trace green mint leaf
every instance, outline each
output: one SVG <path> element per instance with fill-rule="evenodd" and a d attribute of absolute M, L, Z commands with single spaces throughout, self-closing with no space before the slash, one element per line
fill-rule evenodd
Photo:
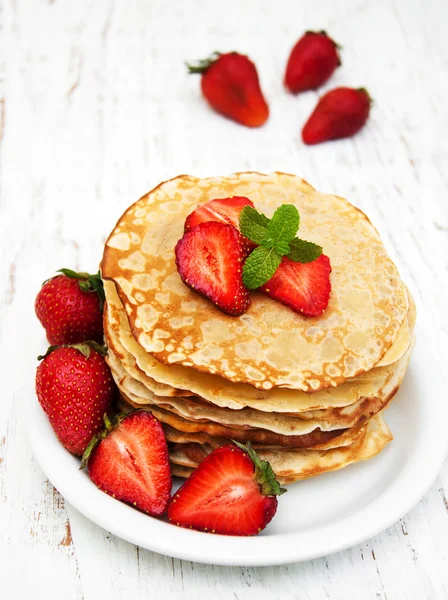
<path fill-rule="evenodd" d="M 287 255 L 288 258 L 295 262 L 308 263 L 313 261 L 319 257 L 322 253 L 322 247 L 318 245 L 308 241 L 296 238 L 290 242 L 290 251 Z"/>
<path fill-rule="evenodd" d="M 299 228 L 300 218 L 298 210 L 294 205 L 288 204 L 284 204 L 276 210 L 268 225 L 268 236 L 273 239 L 275 244 L 280 241 L 283 241 L 288 243 L 293 240 Z"/>
<path fill-rule="evenodd" d="M 250 206 L 245 206 L 240 214 L 239 223 L 240 233 L 255 243 L 260 244 L 267 236 L 267 232 L 269 221 L 267 217 Z"/>
<path fill-rule="evenodd" d="M 261 245 L 268 249 L 272 248 L 275 246 L 275 242 L 272 238 L 268 237 L 261 242 Z"/>
<path fill-rule="evenodd" d="M 243 284 L 249 289 L 255 289 L 265 284 L 273 276 L 281 261 L 281 257 L 275 249 L 275 248 L 268 249 L 262 246 L 258 246 L 249 256 L 246 260 L 243 267 Z"/>
<path fill-rule="evenodd" d="M 278 253 L 282 256 L 287 255 L 290 251 L 290 245 L 284 241 L 280 241 L 276 243 L 275 248 Z"/>

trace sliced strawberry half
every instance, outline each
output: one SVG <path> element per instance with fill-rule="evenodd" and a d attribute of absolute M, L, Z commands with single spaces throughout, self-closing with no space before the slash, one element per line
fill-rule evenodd
<path fill-rule="evenodd" d="M 160 422 L 150 413 L 144 410 L 137 410 L 124 417 L 119 415 L 115 424 L 111 424 L 105 417 L 106 430 L 94 438 L 84 454 L 82 466 L 88 465 L 89 476 L 98 488 L 117 499 L 131 505 L 141 511 L 155 516 L 160 515 L 165 511 L 170 496 L 172 483 L 166 439 Z"/>
<path fill-rule="evenodd" d="M 184 283 L 196 292 L 208 298 L 222 311 L 233 316 L 240 315 L 246 311 L 250 303 L 249 292 L 242 282 L 242 267 L 249 250 L 246 240 L 232 225 L 212 221 L 200 224 L 190 231 L 186 232 L 177 244 L 175 249 L 177 269 Z"/>
<path fill-rule="evenodd" d="M 169 521 L 180 526 L 218 534 L 248 536 L 257 534 L 271 521 L 277 510 L 277 496 L 285 491 L 280 488 L 270 465 L 267 461 L 261 461 L 251 447 L 238 444 L 219 447 L 209 454 L 180 488 L 170 501 L 168 508 Z"/>
<path fill-rule="evenodd" d="M 192 212 L 187 218 L 185 222 L 185 231 L 189 231 L 201 223 L 210 221 L 214 221 L 231 224 L 239 231 L 239 217 L 242 210 L 245 206 L 249 206 L 254 207 L 253 202 L 245 197 L 234 196 L 234 197 L 215 199 L 201 205 Z"/>
<path fill-rule="evenodd" d="M 324 312 L 328 305 L 331 288 L 330 278 L 331 268 L 329 258 L 322 254 L 318 259 L 308 263 L 295 262 L 285 257 L 282 258 L 282 262 L 272 278 L 264 285 L 260 289 L 274 299 L 290 307 L 295 311 L 307 316 L 318 316 Z"/>

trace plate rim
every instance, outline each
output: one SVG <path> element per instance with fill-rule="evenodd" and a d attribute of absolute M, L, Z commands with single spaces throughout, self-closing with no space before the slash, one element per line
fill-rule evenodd
<path fill-rule="evenodd" d="M 394 524 L 412 509 L 427 492 L 436 478 L 448 451 L 448 437 L 442 424 L 441 412 L 448 416 L 448 403 L 442 401 L 440 393 L 434 393 L 431 402 L 438 403 L 431 412 L 438 417 L 433 421 L 441 430 L 441 435 L 434 434 L 429 438 L 430 450 L 426 449 L 426 454 L 433 453 L 436 458 L 419 470 L 417 462 L 413 470 L 419 472 L 419 485 L 405 486 L 407 494 L 401 496 L 401 501 L 394 504 L 392 509 L 387 504 L 387 513 L 380 509 L 391 495 L 396 499 L 395 489 L 402 486 L 410 479 L 408 470 L 404 483 L 399 481 L 402 470 L 395 481 L 363 507 L 351 514 L 332 522 L 307 530 L 252 537 L 240 537 L 213 535 L 176 527 L 167 522 L 147 516 L 101 492 L 86 475 L 79 472 L 77 485 L 71 485 L 65 467 L 70 463 L 74 465 L 78 464 L 77 459 L 62 447 L 54 434 L 46 437 L 47 444 L 42 444 L 42 433 L 39 429 L 37 415 L 46 418 L 34 394 L 25 394 L 25 417 L 28 440 L 37 461 L 44 473 L 69 504 L 99 526 L 125 540 L 148 550 L 176 558 L 207 564 L 247 567 L 258 566 L 273 566 L 309 560 L 324 556 L 349 548 L 369 539 Z M 429 384 L 429 392 L 443 384 L 444 378 L 438 359 L 434 356 L 425 334 L 417 326 L 417 340 L 410 367 L 415 369 L 416 358 L 424 356 L 423 365 L 431 364 L 430 372 L 425 371 Z M 299 538 L 300 544 L 287 543 Z M 370 518 L 372 513 L 377 515 L 375 519 Z M 146 539 L 147 532 L 152 534 Z M 64 467 L 60 468 L 61 459 Z"/>

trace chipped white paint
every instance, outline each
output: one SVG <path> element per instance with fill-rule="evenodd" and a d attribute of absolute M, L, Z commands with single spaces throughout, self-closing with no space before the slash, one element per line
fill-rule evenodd
<path fill-rule="evenodd" d="M 393 2 L 287 0 L 283 2 L 229 0 L 224 3 L 200 1 L 48 0 L 4 0 L 0 6 L 0 172 L 0 266 L 0 360 L 3 384 L 0 417 L 0 591 L 2 600 L 40 599 L 79 600 L 166 598 L 260 599 L 436 599 L 448 597 L 448 462 L 427 495 L 403 520 L 369 542 L 326 558 L 284 567 L 251 569 L 215 567 L 174 560 L 141 550 L 106 533 L 65 504 L 37 466 L 28 447 L 21 414 L 23 396 L 32 392 L 36 356 L 45 346 L 44 337 L 34 318 L 32 302 L 41 281 L 62 265 L 95 270 L 106 236 L 126 207 L 161 180 L 183 172 L 203 176 L 250 169 L 298 172 L 318 189 L 347 197 L 370 215 L 416 298 L 420 314 L 426 313 L 433 329 L 433 345 L 446 357 L 448 322 L 446 314 L 448 252 L 447 157 L 448 47 L 446 43 L 447 4 L 444 0 Z M 368 127 L 354 139 L 306 149 L 299 140 L 300 127 L 316 102 L 315 92 L 296 98 L 284 93 L 280 79 L 289 48 L 303 30 L 326 28 L 343 46 L 343 64 L 325 88 L 341 85 L 367 85 L 376 102 Z M 270 121 L 260 130 L 248 130 L 212 114 L 199 96 L 199 79 L 186 76 L 182 60 L 204 57 L 214 49 L 246 51 L 258 64 L 263 87 L 272 107 Z"/>

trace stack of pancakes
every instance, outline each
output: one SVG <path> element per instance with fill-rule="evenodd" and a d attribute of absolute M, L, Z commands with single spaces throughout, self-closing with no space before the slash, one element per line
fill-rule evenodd
<path fill-rule="evenodd" d="M 270 461 L 280 482 L 286 483 L 343 467 L 351 463 L 374 456 L 393 438 L 381 414 L 401 385 L 411 354 L 415 312 L 413 301 L 383 246 L 380 237 L 365 215 L 342 198 L 319 193 L 300 178 L 284 174 L 239 173 L 228 177 L 205 179 L 182 176 L 164 183 L 140 199 L 124 213 L 106 242 L 101 268 L 106 297 L 104 324 L 109 364 L 121 394 L 122 408 L 146 407 L 163 423 L 169 445 L 173 474 L 186 478 L 211 450 L 232 440 L 251 443 L 261 457 Z M 295 204 L 301 215 L 300 236 L 321 245 L 332 264 L 330 304 L 321 317 L 305 317 L 259 292 L 252 293 L 252 303 L 245 315 L 230 317 L 182 283 L 176 268 L 174 247 L 183 234 L 185 218 L 202 202 L 233 196 L 246 196 L 269 218 L 281 203 Z"/>

